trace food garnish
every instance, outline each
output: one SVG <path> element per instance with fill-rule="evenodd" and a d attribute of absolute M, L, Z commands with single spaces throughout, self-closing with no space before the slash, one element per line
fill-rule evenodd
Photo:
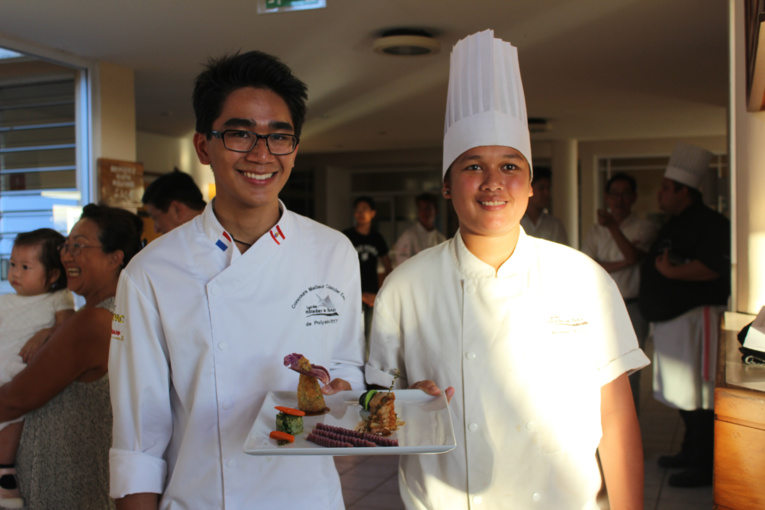
<path fill-rule="evenodd" d="M 369 390 L 363 393 L 362 393 L 359 399 L 359 403 L 364 410 L 369 411 L 369 403 L 374 395 L 379 392 L 376 390 Z"/>
<path fill-rule="evenodd" d="M 305 412 L 297 409 L 291 408 L 284 406 L 275 406 L 275 410 L 276 409 L 286 414 L 296 416 L 305 416 Z"/>
<path fill-rule="evenodd" d="M 272 431 L 269 435 L 270 438 L 277 440 L 277 444 L 281 445 L 291 443 L 293 443 L 295 439 L 294 435 L 282 431 L 276 430 L 277 431 Z"/>

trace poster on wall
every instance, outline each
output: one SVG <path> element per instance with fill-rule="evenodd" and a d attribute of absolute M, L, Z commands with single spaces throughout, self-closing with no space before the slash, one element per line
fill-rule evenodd
<path fill-rule="evenodd" d="M 125 208 L 134 212 L 142 206 L 141 198 L 144 192 L 143 177 L 143 164 L 138 162 L 130 162 L 98 158 L 100 202 L 110 206 Z"/>

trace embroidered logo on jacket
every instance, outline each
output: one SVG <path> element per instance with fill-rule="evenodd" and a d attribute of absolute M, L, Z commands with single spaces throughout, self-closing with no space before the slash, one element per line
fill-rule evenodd
<path fill-rule="evenodd" d="M 548 318 L 547 323 L 551 328 L 553 334 L 565 334 L 577 332 L 583 327 L 587 327 L 589 323 L 582 317 L 572 316 L 574 317 L 562 317 L 557 315 Z"/>
<path fill-rule="evenodd" d="M 340 314 L 335 303 L 338 299 L 344 301 L 345 297 L 343 292 L 329 284 L 322 284 L 309 287 L 303 291 L 295 300 L 290 307 L 295 310 L 302 310 L 306 320 L 305 327 L 314 326 L 320 326 L 328 324 L 334 324 L 338 322 Z M 314 297 L 306 297 L 310 295 Z"/>
<path fill-rule="evenodd" d="M 111 333 L 111 337 L 113 340 L 124 341 L 124 337 L 120 330 L 114 328 L 120 327 L 118 325 L 124 323 L 124 315 L 113 313 L 113 320 Z"/>
<path fill-rule="evenodd" d="M 277 245 L 281 245 L 280 240 L 285 240 L 286 238 L 279 226 L 278 224 L 274 229 L 271 229 L 270 234 L 273 239 L 276 243 Z"/>

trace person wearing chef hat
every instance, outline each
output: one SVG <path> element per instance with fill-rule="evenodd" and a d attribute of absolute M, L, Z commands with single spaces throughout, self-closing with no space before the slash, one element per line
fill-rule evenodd
<path fill-rule="evenodd" d="M 714 426 L 713 400 L 717 338 L 720 315 L 726 309 L 730 290 L 730 224 L 726 217 L 704 205 L 700 189 L 713 155 L 705 149 L 679 142 L 672 154 L 658 193 L 659 208 L 670 217 L 658 234 L 642 266 L 639 304 L 642 315 L 652 323 L 654 344 L 654 397 L 665 404 L 678 409 L 685 424 L 685 433 L 681 451 L 675 455 L 659 457 L 660 467 L 684 469 L 668 478 L 668 484 L 679 487 L 712 485 Z"/>
<path fill-rule="evenodd" d="M 563 508 L 594 509 L 602 481 L 595 455 L 599 451 L 612 508 L 643 509 L 643 477 L 641 437 L 626 375 L 650 362 L 639 348 L 619 291 L 607 273 L 589 257 L 563 245 L 528 236 L 520 225 L 532 188 L 531 147 L 516 48 L 485 30 L 459 41 L 452 51 L 443 153 L 443 195 L 453 202 L 460 228 L 451 240 L 426 250 L 399 266 L 385 281 L 376 302 L 366 380 L 371 385 L 419 388 L 434 396 L 446 388 L 457 447 L 440 455 L 401 455 L 398 486 L 408 509 L 526 508 L 557 509 Z M 428 425 L 408 421 L 403 428 Z"/>

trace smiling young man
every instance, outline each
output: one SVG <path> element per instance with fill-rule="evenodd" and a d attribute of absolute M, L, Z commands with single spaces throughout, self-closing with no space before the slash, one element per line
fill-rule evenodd
<path fill-rule="evenodd" d="M 400 458 L 399 489 L 407 509 L 529 508 L 554 510 L 597 508 L 596 498 L 602 482 L 595 451 L 599 450 L 612 509 L 643 509 L 641 439 L 626 374 L 647 364 L 648 360 L 639 349 L 622 300 L 610 276 L 590 258 L 563 245 L 528 236 L 519 225 L 532 191 L 531 149 L 516 49 L 488 30 L 459 41 L 452 52 L 444 143 L 443 194 L 453 202 L 460 228 L 452 239 L 422 253 L 392 272 L 378 294 L 365 380 L 385 388 L 394 382 L 398 388 L 418 388 L 437 396 L 446 387 L 456 440 L 456 449 L 440 455 L 407 455 Z M 482 91 L 482 102 L 463 91 Z"/>
<path fill-rule="evenodd" d="M 243 454 L 244 443 L 269 391 L 297 391 L 298 374 L 282 366 L 285 355 L 297 352 L 329 370 L 333 380 L 322 389 L 327 394 L 363 386 L 359 267 L 355 250 L 344 235 L 289 211 L 278 198 L 294 167 L 305 110 L 306 88 L 280 60 L 259 52 L 250 52 L 212 61 L 198 78 L 193 95 L 197 122 L 194 144 L 200 161 L 213 169 L 217 194 L 201 215 L 152 242 L 125 271 L 119 285 L 110 361 L 115 426 L 111 462 L 111 492 L 121 508 L 272 508 L 299 506 L 333 509 L 344 508 L 339 479 L 331 457 L 255 456 Z"/>

